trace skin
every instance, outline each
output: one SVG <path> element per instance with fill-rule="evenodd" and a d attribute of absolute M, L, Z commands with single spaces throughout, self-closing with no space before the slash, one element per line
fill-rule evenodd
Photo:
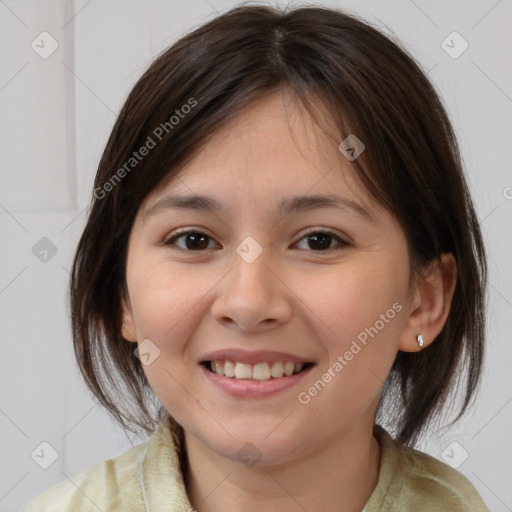
<path fill-rule="evenodd" d="M 202 512 L 254 510 L 361 511 L 377 484 L 380 464 L 380 448 L 372 433 L 379 393 L 398 351 L 419 351 L 415 336 L 421 332 L 426 346 L 434 340 L 446 321 L 457 275 L 452 255 L 445 255 L 420 280 L 410 281 L 410 261 L 404 232 L 396 219 L 373 200 L 358 179 L 350 163 L 316 126 L 290 92 L 284 89 L 255 102 L 214 135 L 198 153 L 180 169 L 178 179 L 169 180 L 147 197 L 138 213 L 130 235 L 126 275 L 129 295 L 123 303 L 123 337 L 130 343 L 150 339 L 161 352 L 152 364 L 144 367 L 150 385 L 164 406 L 183 427 L 190 471 L 185 476 L 192 507 Z M 298 384 L 269 397 L 244 399 L 228 396 L 208 381 L 199 367 L 200 355 L 222 348 L 283 351 L 316 363 Z M 361 332 L 376 323 L 396 302 L 403 307 L 306 406 L 298 402 L 297 394 L 308 389 L 346 351 Z M 294 195 L 334 194 L 361 205 L 373 219 L 369 219 L 350 209 L 323 208 L 281 216 L 274 207 L 280 199 Z M 161 199 L 171 193 L 208 195 L 225 205 L 225 212 L 163 210 L 144 216 Z M 202 250 L 187 249 L 187 236 L 165 246 L 180 227 L 207 234 Z M 264 250 L 254 262 L 248 263 L 235 252 L 238 245 L 250 235 Z M 247 442 L 253 443 L 261 457 L 256 465 L 247 468 L 236 455 Z M 305 239 L 307 228 L 335 233 L 323 249 Z"/>

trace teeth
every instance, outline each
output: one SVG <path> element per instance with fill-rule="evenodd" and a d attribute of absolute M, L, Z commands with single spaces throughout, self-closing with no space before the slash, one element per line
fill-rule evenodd
<path fill-rule="evenodd" d="M 219 375 L 239 379 L 250 379 L 260 381 L 270 380 L 272 378 L 280 378 L 284 376 L 290 376 L 299 373 L 304 367 L 304 363 L 295 363 L 288 361 L 284 362 L 278 361 L 272 363 L 264 362 L 258 363 L 253 365 L 244 363 L 226 360 L 227 361 L 211 361 L 211 367 L 213 372 Z"/>
<path fill-rule="evenodd" d="M 224 365 L 224 375 L 227 377 L 231 378 L 235 377 L 235 365 L 236 364 L 231 361 L 226 361 Z M 219 365 L 221 364 L 219 361 Z"/>
<path fill-rule="evenodd" d="M 274 362 L 274 363 L 271 370 L 271 376 L 275 378 L 282 377 L 284 373 L 283 364 L 282 362 L 278 361 L 276 362 Z"/>
<path fill-rule="evenodd" d="M 220 375 L 224 375 L 224 371 L 223 366 L 217 361 L 215 361 L 213 362 L 214 372 Z"/>
<path fill-rule="evenodd" d="M 235 366 L 235 377 L 238 379 L 250 379 L 252 376 L 252 368 L 250 364 L 241 363 L 237 362 Z"/>
<path fill-rule="evenodd" d="M 290 362 L 286 362 L 284 365 L 284 373 L 286 376 L 290 376 L 293 374 L 294 368 L 294 363 Z"/>
<path fill-rule="evenodd" d="M 269 380 L 271 375 L 269 364 L 266 362 L 262 362 L 264 363 L 259 363 L 254 365 L 252 369 L 252 379 L 257 380 Z"/>

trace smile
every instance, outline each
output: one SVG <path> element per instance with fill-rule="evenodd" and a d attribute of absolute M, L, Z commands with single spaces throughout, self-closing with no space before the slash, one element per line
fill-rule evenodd
<path fill-rule="evenodd" d="M 208 382 L 225 395 L 242 399 L 262 399 L 273 396 L 293 387 L 309 373 L 316 365 L 312 358 L 302 358 L 289 353 L 262 350 L 257 352 L 237 349 L 224 349 L 202 355 L 199 359 L 199 366 Z"/>
<path fill-rule="evenodd" d="M 267 381 L 278 378 L 287 377 L 301 373 L 305 368 L 309 366 L 309 363 L 295 363 L 291 361 L 284 361 L 262 362 L 252 364 L 229 360 L 214 360 L 203 363 L 208 370 L 218 375 L 233 379 L 237 379 L 259 381 Z"/>

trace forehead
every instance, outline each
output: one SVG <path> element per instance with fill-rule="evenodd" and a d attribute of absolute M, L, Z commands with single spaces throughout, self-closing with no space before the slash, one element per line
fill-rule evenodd
<path fill-rule="evenodd" d="M 261 173 L 269 168 L 274 171 L 279 170 L 274 176 L 275 180 L 297 168 L 296 176 L 302 170 L 315 171 L 320 174 L 339 160 L 340 154 L 334 140 L 321 130 L 294 94 L 285 89 L 263 97 L 251 104 L 219 130 L 197 155 L 198 165 L 188 167 L 202 167 L 206 161 L 221 168 L 227 168 L 243 172 L 257 167 Z"/>
<path fill-rule="evenodd" d="M 252 202 L 277 206 L 279 198 L 310 194 L 341 194 L 345 199 L 364 203 L 368 211 L 376 208 L 351 164 L 339 150 L 335 130 L 322 130 L 306 111 L 301 102 L 294 94 L 285 89 L 272 93 L 252 103 L 221 128 L 180 168 L 172 171 L 164 182 L 144 202 L 144 213 L 151 209 L 159 199 L 173 191 L 188 195 L 211 195 L 231 201 Z M 333 122 L 323 118 L 326 127 Z"/>

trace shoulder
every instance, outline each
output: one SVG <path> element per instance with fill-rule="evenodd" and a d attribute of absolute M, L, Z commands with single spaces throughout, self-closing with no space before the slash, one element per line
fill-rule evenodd
<path fill-rule="evenodd" d="M 399 448 L 400 452 L 407 462 L 408 473 L 404 483 L 406 491 L 410 496 L 412 501 L 417 502 L 423 501 L 431 504 L 427 510 L 433 510 L 432 505 L 437 504 L 440 510 L 467 512 L 484 512 L 488 510 L 480 496 L 473 485 L 463 474 L 444 463 L 425 453 L 409 448 Z"/>
<path fill-rule="evenodd" d="M 127 510 L 142 510 L 140 506 L 143 502 L 142 493 L 139 482 L 140 465 L 146 453 L 148 446 L 148 441 L 133 448 L 116 458 L 103 461 L 54 485 L 36 497 L 24 508 L 22 512 L 61 512 L 65 510 L 78 510 L 82 511 L 95 510 Z"/>
<path fill-rule="evenodd" d="M 488 509 L 473 485 L 464 475 L 446 464 L 427 454 L 411 448 L 397 444 L 386 431 L 379 427 L 374 430 L 382 449 L 381 470 L 378 487 L 384 499 L 380 510 L 394 510 L 398 509 L 411 510 L 418 512 L 428 511 L 463 512 L 488 512 Z"/>

